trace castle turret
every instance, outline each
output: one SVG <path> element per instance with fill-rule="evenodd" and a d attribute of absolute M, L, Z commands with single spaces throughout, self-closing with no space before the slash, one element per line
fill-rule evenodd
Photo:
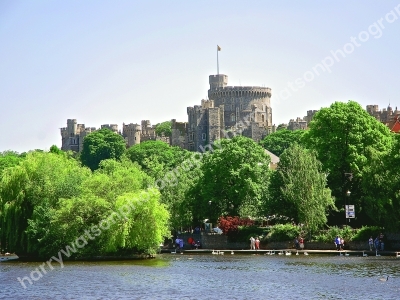
<path fill-rule="evenodd" d="M 123 123 L 123 129 L 122 134 L 125 139 L 127 143 L 127 146 L 130 147 L 134 145 L 139 144 L 141 139 L 141 128 L 139 124 L 132 124 L 134 123 L 127 124 Z"/>
<path fill-rule="evenodd" d="M 210 90 L 226 87 L 228 83 L 228 77 L 227 75 L 219 74 L 217 75 L 210 75 L 209 78 Z"/>
<path fill-rule="evenodd" d="M 67 128 L 68 136 L 73 137 L 75 134 L 76 136 L 77 130 L 77 120 L 75 119 L 67 119 Z"/>

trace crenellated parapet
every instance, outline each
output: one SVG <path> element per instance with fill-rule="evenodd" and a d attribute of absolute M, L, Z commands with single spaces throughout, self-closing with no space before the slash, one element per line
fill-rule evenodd
<path fill-rule="evenodd" d="M 212 89 L 210 88 L 208 91 L 208 95 L 209 99 L 215 99 L 223 97 L 242 97 L 265 98 L 271 98 L 271 88 L 267 87 L 251 86 L 227 86 L 222 88 Z"/>

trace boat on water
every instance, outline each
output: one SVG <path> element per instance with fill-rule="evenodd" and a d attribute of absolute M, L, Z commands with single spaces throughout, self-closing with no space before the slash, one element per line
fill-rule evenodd
<path fill-rule="evenodd" d="M 6 252 L 8 253 L 0 253 L 0 262 L 8 261 L 12 260 L 16 260 L 19 259 L 18 255 L 17 255 L 14 253 L 10 253 Z"/>

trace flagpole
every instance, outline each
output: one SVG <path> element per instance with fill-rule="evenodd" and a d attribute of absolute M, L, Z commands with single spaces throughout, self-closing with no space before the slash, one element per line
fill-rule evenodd
<path fill-rule="evenodd" d="M 219 47 L 217 44 L 217 75 L 219 75 L 219 60 L 218 57 Z"/>

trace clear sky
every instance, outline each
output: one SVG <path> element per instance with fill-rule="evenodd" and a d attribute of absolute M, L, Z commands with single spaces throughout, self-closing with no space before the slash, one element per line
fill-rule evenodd
<path fill-rule="evenodd" d="M 219 53 L 220 73 L 228 75 L 229 85 L 266 86 L 272 89 L 273 124 L 286 123 L 292 118 L 303 117 L 308 110 L 328 106 L 335 101 L 356 100 L 364 107 L 368 104 L 378 104 L 380 108 L 400 105 L 399 91 L 400 39 L 400 1 L 211 1 L 72 1 L 34 1 L 0 0 L 0 151 L 11 150 L 20 152 L 36 149 L 48 149 L 54 144 L 61 146 L 60 127 L 65 127 L 67 118 L 74 118 L 87 126 L 94 127 L 109 123 L 137 123 L 146 118 L 154 124 L 174 118 L 180 121 L 187 121 L 186 107 L 200 104 L 200 100 L 207 97 L 208 76 L 216 73 L 216 49 L 218 44 L 223 49 Z"/>

